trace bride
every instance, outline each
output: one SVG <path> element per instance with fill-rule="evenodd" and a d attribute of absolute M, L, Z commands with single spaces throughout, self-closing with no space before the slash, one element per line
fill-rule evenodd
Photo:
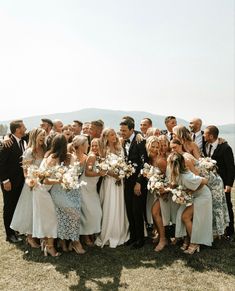
<path fill-rule="evenodd" d="M 114 248 L 125 243 L 129 238 L 129 225 L 126 212 L 124 197 L 124 189 L 123 180 L 118 180 L 118 178 L 112 171 L 108 171 L 106 176 L 104 177 L 101 185 L 100 194 L 101 204 L 103 213 L 101 231 L 100 235 L 97 238 L 95 244 L 102 247 L 105 245 L 109 245 L 112 248 Z M 116 133 L 113 129 L 108 128 L 103 131 L 101 137 L 101 153 L 103 158 L 109 157 L 115 159 L 120 156 L 123 156 L 122 148 L 119 140 Z"/>

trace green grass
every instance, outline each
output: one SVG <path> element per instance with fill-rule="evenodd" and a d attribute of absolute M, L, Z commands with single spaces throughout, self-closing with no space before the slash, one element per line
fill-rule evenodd
<path fill-rule="evenodd" d="M 235 290 L 235 246 L 225 241 L 220 241 L 212 248 L 203 248 L 200 253 L 190 256 L 184 254 L 179 250 L 179 246 L 170 246 L 160 253 L 154 253 L 152 242 L 147 242 L 143 249 L 137 250 L 131 250 L 127 247 L 122 246 L 115 249 L 111 249 L 107 247 L 101 249 L 97 247 L 87 249 L 86 255 L 78 255 L 73 252 L 65 254 L 58 258 L 44 257 L 40 250 L 36 249 L 31 249 L 24 244 L 18 245 L 13 245 L 5 242 L 5 236 L 1 219 L 0 254 L 0 290 L 118 290 Z M 0 208 L 2 212 L 2 200 L 0 200 Z"/>

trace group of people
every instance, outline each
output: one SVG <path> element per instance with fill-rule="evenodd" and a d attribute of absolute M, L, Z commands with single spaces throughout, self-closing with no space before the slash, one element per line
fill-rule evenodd
<path fill-rule="evenodd" d="M 235 174 L 234 158 L 232 150 L 226 141 L 220 138 L 218 128 L 213 125 L 206 127 L 204 131 L 201 130 L 202 122 L 199 118 L 192 119 L 188 128 L 182 125 L 178 125 L 175 116 L 167 116 L 165 120 L 166 130 L 153 128 L 151 118 L 142 118 L 139 131 L 135 130 L 135 123 L 132 117 L 124 116 L 119 124 L 119 131 L 109 128 L 105 128 L 102 120 L 82 123 L 76 119 L 71 125 L 65 125 L 59 120 L 42 119 L 40 126 L 27 134 L 23 120 L 15 120 L 10 123 L 10 133 L 1 141 L 0 152 L 0 178 L 4 204 L 3 215 L 7 241 L 15 244 L 23 240 L 19 234 L 26 234 L 26 241 L 33 249 L 42 247 L 45 255 L 58 256 L 57 246 L 65 252 L 74 250 L 78 254 L 85 254 L 84 245 L 103 247 L 107 245 L 113 248 L 123 244 L 133 249 L 143 248 L 145 242 L 146 228 L 152 226 L 156 252 L 162 251 L 169 241 L 183 239 L 181 248 L 187 255 L 199 251 L 200 245 L 211 246 L 214 239 L 224 236 L 229 239 L 234 239 L 234 216 L 231 195 Z M 61 176 L 45 176 L 36 187 L 32 187 L 28 181 L 29 175 L 29 165 L 34 165 L 46 171 L 61 165 L 74 166 L 78 162 L 80 167 L 79 178 L 82 187 L 67 190 L 63 187 Z M 121 179 L 115 172 L 109 169 L 101 169 L 97 172 L 97 164 L 108 157 L 114 160 L 120 157 L 135 168 L 134 174 Z M 143 168 L 147 164 L 164 177 L 164 183 L 156 192 L 149 189 L 149 177 L 143 173 Z M 210 157 L 217 162 L 217 172 L 211 171 L 206 177 L 201 171 L 199 162 L 201 157 Z M 192 201 L 189 205 L 175 202 L 172 198 L 174 191 L 180 186 L 186 190 Z"/>

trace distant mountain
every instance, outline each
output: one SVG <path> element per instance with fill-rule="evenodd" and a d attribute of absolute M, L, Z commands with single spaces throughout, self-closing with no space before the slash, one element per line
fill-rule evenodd
<path fill-rule="evenodd" d="M 87 108 L 89 109 L 84 109 L 72 112 L 51 114 L 49 115 L 41 115 L 23 118 L 25 124 L 28 130 L 39 126 L 41 118 L 60 119 L 62 120 L 64 124 L 68 124 L 75 120 L 79 120 L 83 122 L 101 119 L 104 121 L 106 127 L 111 127 L 115 129 L 119 129 L 119 123 L 123 116 L 127 115 L 132 116 L 135 120 L 137 130 L 141 121 L 144 117 L 148 117 L 152 119 L 153 123 L 153 126 L 161 129 L 165 128 L 164 120 L 166 116 L 152 114 L 148 112 L 140 111 L 124 111 L 103 109 L 93 108 Z M 219 126 L 220 132 L 223 133 L 235 133 L 235 124 L 229 124 L 227 125 Z M 178 124 L 182 124 L 188 126 L 189 122 L 176 116 Z M 0 121 L 0 124 L 6 124 L 8 125 L 10 121 Z"/>

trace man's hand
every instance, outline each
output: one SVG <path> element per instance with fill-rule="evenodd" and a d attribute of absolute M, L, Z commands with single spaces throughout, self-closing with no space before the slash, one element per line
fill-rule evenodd
<path fill-rule="evenodd" d="M 137 182 L 136 183 L 134 189 L 134 194 L 138 196 L 142 195 L 141 194 L 141 184 Z"/>
<path fill-rule="evenodd" d="M 5 183 L 3 183 L 3 187 L 5 191 L 11 191 L 12 187 L 11 186 L 11 182 L 9 181 Z"/>
<path fill-rule="evenodd" d="M 10 136 L 8 135 L 7 134 L 4 138 L 3 143 L 4 146 L 8 148 L 12 146 L 13 142 Z"/>

